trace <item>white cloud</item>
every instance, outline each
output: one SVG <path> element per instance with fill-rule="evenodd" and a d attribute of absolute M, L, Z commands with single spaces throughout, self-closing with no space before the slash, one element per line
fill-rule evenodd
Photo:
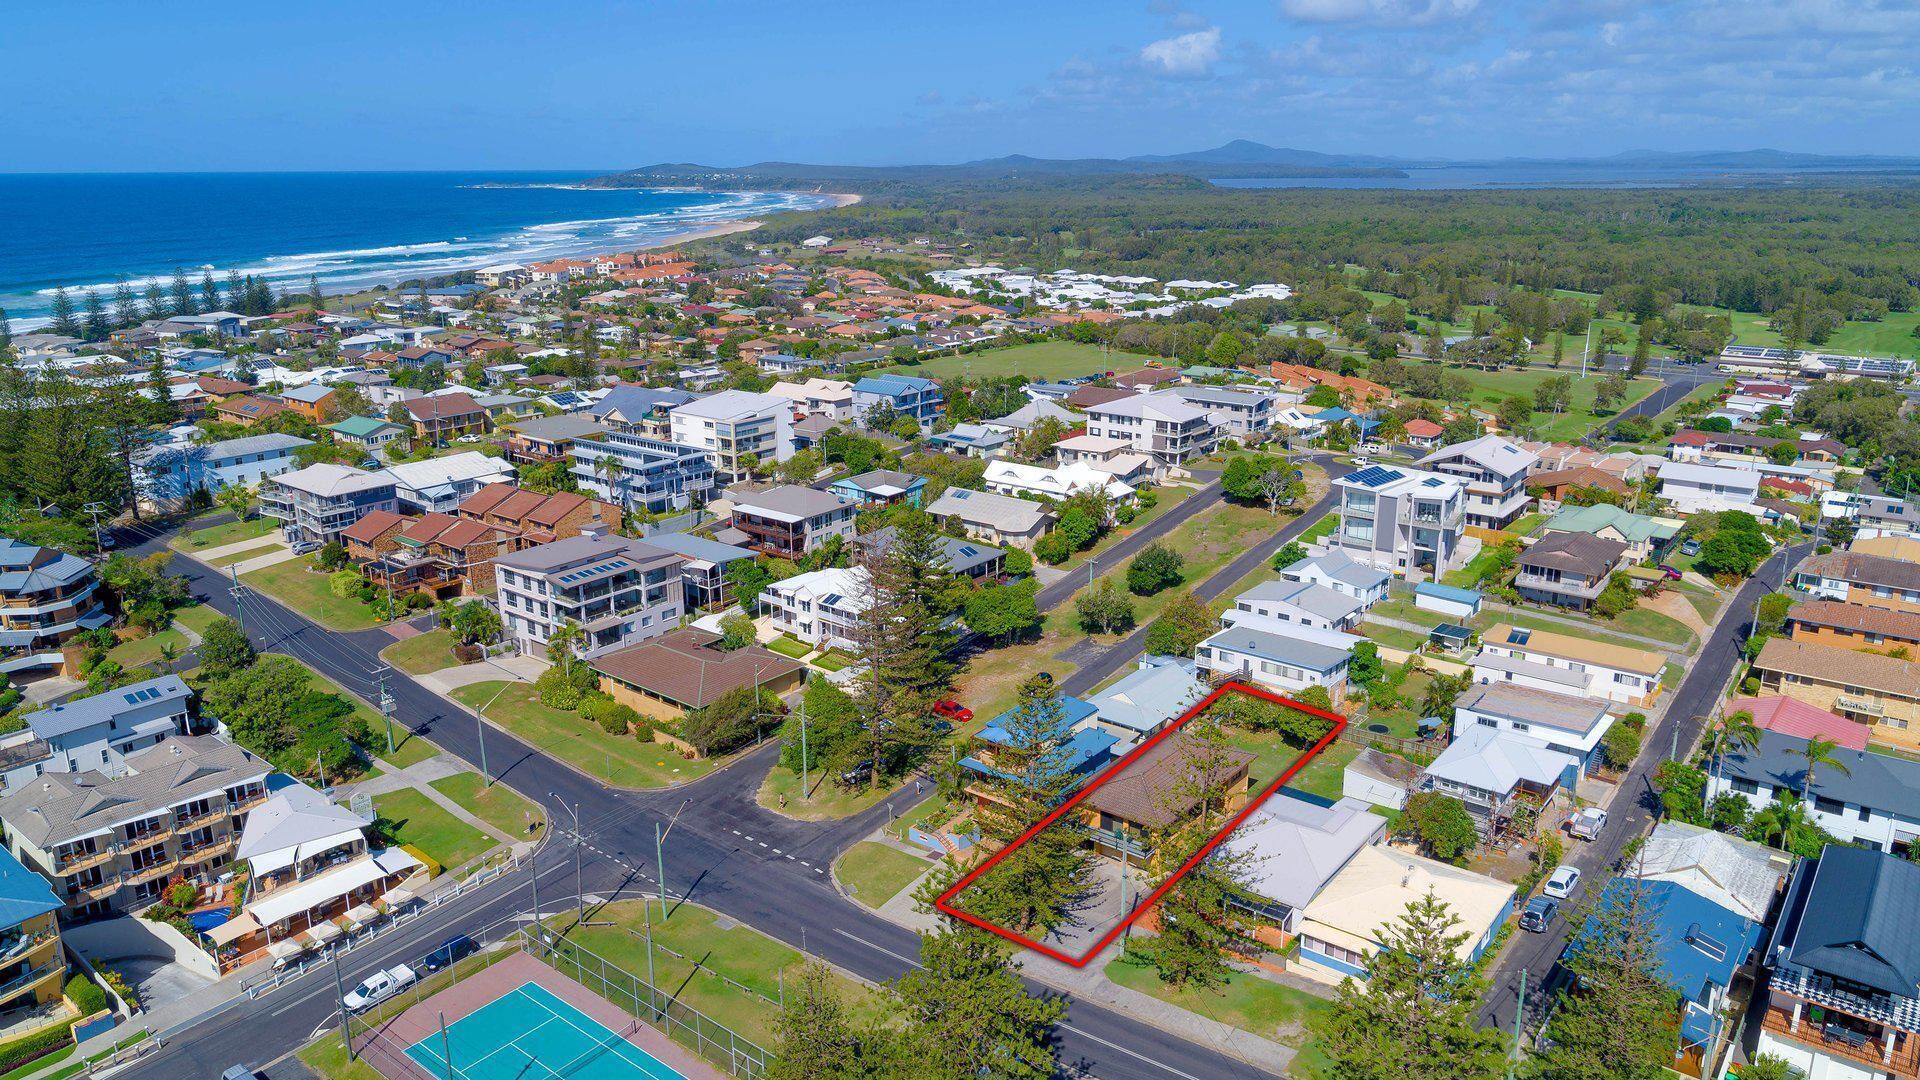
<path fill-rule="evenodd" d="M 1350 22 L 1392 23 L 1403 25 L 1420 25 L 1465 16 L 1478 9 L 1479 0 L 1279 0 L 1280 11 L 1288 17 L 1304 21 L 1333 23 Z"/>
<path fill-rule="evenodd" d="M 1221 48 L 1221 32 L 1217 26 L 1152 42 L 1140 50 L 1139 59 L 1144 65 L 1165 75 L 1184 78 L 1204 77 L 1210 74 L 1213 64 L 1219 60 Z"/>

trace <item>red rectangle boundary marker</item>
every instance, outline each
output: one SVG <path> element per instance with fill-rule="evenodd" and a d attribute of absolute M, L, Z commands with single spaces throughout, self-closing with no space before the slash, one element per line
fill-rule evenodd
<path fill-rule="evenodd" d="M 935 900 L 935 907 L 945 914 L 1073 967 L 1084 967 L 1161 898 L 1179 880 L 1203 860 L 1269 798 L 1335 739 L 1349 722 L 1343 716 L 1242 683 L 1234 682 L 1221 686 L 1166 727 L 1105 770 L 1005 848 L 958 880 Z M 1194 854 L 1085 953 L 1074 957 L 955 907 L 952 899 L 1038 832 L 1057 821 L 1098 788 L 1116 777 L 1144 752 L 1173 733 L 1228 692 L 1244 694 L 1285 705 L 1334 722 L 1334 727 L 1261 791 Z"/>

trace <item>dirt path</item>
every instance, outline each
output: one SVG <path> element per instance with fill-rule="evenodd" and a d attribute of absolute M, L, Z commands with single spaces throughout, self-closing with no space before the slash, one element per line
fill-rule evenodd
<path fill-rule="evenodd" d="M 1674 619 L 1686 626 L 1704 640 L 1708 625 L 1700 616 L 1693 604 L 1682 594 L 1675 590 L 1668 590 L 1655 597 L 1640 599 L 1640 605 Z"/>

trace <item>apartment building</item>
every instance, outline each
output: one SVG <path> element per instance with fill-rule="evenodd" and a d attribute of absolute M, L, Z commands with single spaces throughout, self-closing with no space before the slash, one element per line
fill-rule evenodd
<path fill-rule="evenodd" d="M 623 516 L 621 507 L 571 492 L 542 493 L 520 488 L 505 482 L 485 486 L 460 503 L 454 512 L 458 517 L 476 522 L 509 535 L 509 546 L 513 550 L 577 536 L 583 528 L 596 521 L 616 525 Z"/>
<path fill-rule="evenodd" d="M 1637 706 L 1649 705 L 1658 695 L 1665 662 L 1662 654 L 1538 630 L 1495 624 L 1482 633 L 1482 648 L 1473 661 L 1473 679 L 1480 683 L 1506 683 Z"/>
<path fill-rule="evenodd" d="M 494 562 L 498 605 L 508 633 L 524 654 L 542 654 L 551 635 L 567 624 L 578 625 L 584 635 L 574 647 L 577 654 L 589 658 L 674 629 L 685 609 L 678 579 L 680 557 L 657 547 L 615 535 L 598 526 L 588 526 L 579 536 L 498 556 Z"/>
<path fill-rule="evenodd" d="M 857 648 L 859 619 L 868 606 L 869 580 L 865 568 L 855 567 L 850 569 L 831 568 L 802 574 L 768 585 L 761 593 L 760 602 L 775 628 L 817 648 L 838 648 L 852 650 Z"/>
<path fill-rule="evenodd" d="M 628 510 L 666 513 L 684 510 L 705 502 L 715 485 L 714 467 L 706 452 L 699 448 L 625 432 L 610 432 L 603 435 L 576 438 L 569 447 L 570 471 L 582 492 Z"/>
<path fill-rule="evenodd" d="M 296 451 L 314 444 L 312 440 L 278 432 L 197 445 L 185 444 L 163 444 L 136 454 L 134 470 L 136 485 L 143 500 L 162 511 L 181 508 L 198 490 L 214 493 L 231 486 L 254 487 L 267 478 L 297 469 Z"/>
<path fill-rule="evenodd" d="M 188 734 L 191 692 L 178 675 L 169 674 L 45 707 L 24 716 L 25 727 L 0 739 L 0 792 L 12 792 L 45 772 L 74 773 L 95 769 L 113 776 L 124 772 L 126 756 L 175 736 Z"/>
<path fill-rule="evenodd" d="M 614 387 L 599 401 L 587 409 L 587 415 L 596 421 L 632 435 L 665 441 L 671 438 L 670 416 L 674 409 L 699 399 L 697 395 L 684 390 L 653 388 L 623 383 Z"/>
<path fill-rule="evenodd" d="M 1834 746 L 1830 756 L 1844 768 L 1820 767 L 1808 784 L 1805 753 L 1813 732 L 1797 734 L 1777 729 L 1763 729 L 1758 746 L 1727 748 L 1708 771 L 1707 801 L 1731 793 L 1757 811 L 1786 796 L 1802 800 L 1808 818 L 1842 843 L 1888 852 L 1903 859 L 1920 839 L 1920 761 L 1864 749 L 1862 741 Z"/>
<path fill-rule="evenodd" d="M 1754 511 L 1762 474 L 1756 470 L 1674 462 L 1662 464 L 1659 471 L 1660 497 L 1672 503 L 1675 512 L 1685 515 L 1732 510 Z"/>
<path fill-rule="evenodd" d="M 1225 435 L 1244 441 L 1262 439 L 1272 428 L 1277 411 L 1276 396 L 1267 393 L 1206 385 L 1184 385 L 1171 388 L 1168 392 L 1192 405 L 1206 410 Z"/>
<path fill-rule="evenodd" d="M 808 416 L 824 417 L 833 420 L 851 419 L 853 407 L 853 388 L 850 382 L 820 378 L 810 378 L 802 382 L 777 381 L 770 389 L 768 393 L 788 399 L 795 410 Z"/>
<path fill-rule="evenodd" d="M 1538 459 L 1537 455 L 1500 436 L 1491 435 L 1443 448 L 1419 460 L 1417 464 L 1434 472 L 1459 478 L 1466 483 L 1466 524 L 1492 530 L 1504 529 L 1524 514 L 1531 501 L 1527 491 L 1528 474 Z"/>
<path fill-rule="evenodd" d="M 507 460 L 474 451 L 469 451 L 420 461 L 397 464 L 384 469 L 384 474 L 394 482 L 396 499 L 402 509 L 415 513 L 452 513 L 466 499 L 488 485 L 513 482 L 516 477 L 515 469 Z"/>
<path fill-rule="evenodd" d="M 470 519 L 434 512 L 418 518 L 387 519 L 384 515 L 370 515 L 344 534 L 350 556 L 375 589 L 390 590 L 397 599 L 418 592 L 436 600 L 493 592 L 495 574 L 492 560 L 509 549 L 516 535 Z"/>
<path fill-rule="evenodd" d="M 98 582 L 92 562 L 51 548 L 23 544 L 9 538 L 0 538 L 0 672 L 10 673 L 63 664 L 60 646 L 81 630 L 108 625 L 112 618 L 98 592 Z"/>
<path fill-rule="evenodd" d="M 235 840 L 248 812 L 266 799 L 270 765 L 242 748 L 213 736 L 176 736 L 125 757 L 122 774 L 111 776 L 98 770 L 42 775 L 0 799 L 0 823 L 4 823 L 9 852 L 50 881 L 71 917 L 87 917 L 142 908 L 158 900 L 169 880 L 212 882 L 229 867 Z"/>
<path fill-rule="evenodd" d="M 69 1024 L 80 1018 L 42 1008 L 62 1000 L 67 968 L 57 917 L 64 905 L 44 879 L 4 852 L 0 852 L 0 1027 L 15 1039 L 52 1026 Z"/>
<path fill-rule="evenodd" d="M 780 558 L 798 559 L 835 535 L 849 542 L 855 536 L 854 519 L 860 508 L 858 504 L 829 493 L 793 485 L 782 485 L 736 499 L 732 508 L 731 527 L 747 536 L 743 545 L 761 553 Z"/>
<path fill-rule="evenodd" d="M 1126 440 L 1132 451 L 1150 458 L 1153 479 L 1162 480 L 1169 470 L 1179 468 L 1194 459 L 1208 456 L 1217 448 L 1221 430 L 1206 410 L 1170 392 L 1128 396 L 1087 406 L 1085 435 Z"/>
<path fill-rule="evenodd" d="M 1437 577 L 1465 561 L 1461 549 L 1465 528 L 1466 482 L 1459 477 L 1424 471 L 1372 465 L 1333 480 L 1340 525 L 1328 542 L 1352 557 L 1397 575 Z"/>
<path fill-rule="evenodd" d="M 674 554 L 681 559 L 680 578 L 684 607 L 689 614 L 721 608 L 732 601 L 732 592 L 727 579 L 728 570 L 737 563 L 753 560 L 756 556 L 751 550 L 683 532 L 659 531 L 645 538 L 648 544 Z"/>
<path fill-rule="evenodd" d="M 1872 740 L 1906 750 L 1920 751 L 1920 663 L 1806 640 L 1775 637 L 1767 641 L 1752 670 L 1766 691 L 1780 694 L 1868 726 Z"/>
<path fill-rule="evenodd" d="M 340 540 L 343 532 L 367 513 L 378 510 L 398 512 L 395 478 L 383 473 L 372 473 L 331 463 L 320 463 L 273 477 L 264 482 L 259 493 L 264 515 L 280 521 L 286 541 L 298 551 Z"/>
<path fill-rule="evenodd" d="M 502 429 L 509 434 L 504 453 L 507 459 L 518 464 L 541 465 L 567 461 L 572 443 L 576 438 L 600 435 L 615 429 L 576 412 L 508 422 Z"/>
<path fill-rule="evenodd" d="M 1588 610 L 1607 585 L 1610 575 L 1626 564 L 1627 544 L 1577 532 L 1558 532 L 1550 534 L 1519 553 L 1513 586 L 1524 599 L 1574 610 Z"/>
<path fill-rule="evenodd" d="M 908 416 L 925 426 L 936 419 L 944 407 L 944 396 L 939 384 L 930 379 L 897 375 L 875 375 L 862 378 L 852 386 L 851 414 L 865 423 L 871 423 L 871 414 L 877 409 L 899 416 Z"/>
<path fill-rule="evenodd" d="M 1920 564 L 1890 557 L 1851 551 L 1836 551 L 1806 559 L 1795 571 L 1794 586 L 1821 598 L 1904 613 L 1920 613 Z"/>
<path fill-rule="evenodd" d="M 680 405 L 669 416 L 671 442 L 705 451 L 721 484 L 731 484 L 751 478 L 754 465 L 787 461 L 794 454 L 793 403 L 780 395 L 726 391 Z"/>

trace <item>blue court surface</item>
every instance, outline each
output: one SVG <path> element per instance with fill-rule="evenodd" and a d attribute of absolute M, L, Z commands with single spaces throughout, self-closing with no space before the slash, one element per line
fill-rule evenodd
<path fill-rule="evenodd" d="M 442 1036 L 437 1032 L 407 1049 L 408 1056 L 431 1076 L 467 1080 L 545 1080 L 556 1077 L 604 1078 L 647 1078 L 651 1080 L 682 1080 L 682 1075 L 544 988 L 527 983 L 447 1027 L 445 1043 L 452 1059 L 451 1068 L 444 1053 Z"/>

